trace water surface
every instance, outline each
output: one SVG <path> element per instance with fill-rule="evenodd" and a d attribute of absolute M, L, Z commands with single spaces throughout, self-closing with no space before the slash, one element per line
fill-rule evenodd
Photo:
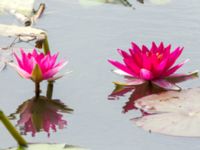
<path fill-rule="evenodd" d="M 170 43 L 175 47 L 180 45 L 185 47 L 182 57 L 179 61 L 189 58 L 192 60 L 179 71 L 187 72 L 199 69 L 200 65 L 199 57 L 200 55 L 199 47 L 200 39 L 200 32 L 199 28 L 200 20 L 200 2 L 197 0 L 183 1 L 173 0 L 169 4 L 161 6 L 157 6 L 147 3 L 143 5 L 135 2 L 136 11 L 119 5 L 112 5 L 106 4 L 93 7 L 88 7 L 82 6 L 75 0 L 51 0 L 46 2 L 47 9 L 42 19 L 38 21 L 36 27 L 44 29 L 48 32 L 49 36 L 50 45 L 53 52 L 60 51 L 60 58 L 65 58 L 69 60 L 69 65 L 65 68 L 74 72 L 61 79 L 56 82 L 53 97 L 61 99 L 66 104 L 75 110 L 72 115 L 66 115 L 65 118 L 68 122 L 67 128 L 51 134 L 49 138 L 46 133 L 40 133 L 33 137 L 30 134 L 25 137 L 29 142 L 56 142 L 77 145 L 95 150 L 131 150 L 135 149 L 140 150 L 153 150 L 157 149 L 168 150 L 175 150 L 179 149 L 186 150 L 199 150 L 199 138 L 185 138 L 165 136 L 147 132 L 137 127 L 130 121 L 138 112 L 131 111 L 126 114 L 121 113 L 122 107 L 130 95 L 121 98 L 117 101 L 109 101 L 107 98 L 115 86 L 111 82 L 122 80 L 122 78 L 115 75 L 109 71 L 114 68 L 107 61 L 108 58 L 121 60 L 117 53 L 116 48 L 127 49 L 130 47 L 130 42 L 134 41 L 139 44 L 145 44 L 150 45 L 151 41 Z M 34 84 L 30 81 L 20 78 L 15 71 L 8 67 L 5 71 L 0 73 L 0 105 L 7 114 L 13 113 L 18 106 L 24 101 L 33 96 Z M 0 148 L 15 146 L 15 142 L 0 123 L 1 132 L 0 141 Z M 200 80 L 186 81 L 180 86 L 187 87 L 194 87 L 199 86 Z M 14 18 L 6 18 L 0 19 L 0 23 L 18 23 Z M 47 83 L 43 81 L 42 85 L 44 90 Z M 24 44 L 25 47 L 31 47 L 31 45 Z M 5 45 L 3 39 L 0 43 Z"/>

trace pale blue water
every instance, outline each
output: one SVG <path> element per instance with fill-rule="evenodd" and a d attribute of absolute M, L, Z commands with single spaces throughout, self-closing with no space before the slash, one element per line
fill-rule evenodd
<path fill-rule="evenodd" d="M 128 96 L 122 98 L 118 101 L 108 101 L 107 97 L 114 88 L 112 81 L 118 81 L 123 79 L 115 75 L 110 70 L 114 68 L 106 61 L 110 58 L 121 60 L 117 53 L 116 48 L 127 49 L 132 41 L 142 44 L 150 45 L 151 41 L 170 43 L 175 47 L 180 45 L 186 47 L 179 62 L 187 58 L 192 59 L 179 71 L 188 72 L 200 68 L 199 53 L 200 33 L 199 27 L 200 21 L 200 2 L 197 0 L 183 1 L 173 0 L 168 5 L 160 6 L 156 6 L 149 3 L 145 5 L 134 3 L 136 10 L 129 9 L 120 5 L 103 5 L 92 7 L 83 7 L 75 0 L 51 0 L 46 1 L 47 9 L 42 19 L 37 22 L 37 27 L 44 29 L 48 32 L 49 36 L 50 45 L 53 52 L 60 51 L 60 58 L 65 58 L 70 61 L 66 68 L 74 72 L 57 81 L 55 85 L 54 98 L 60 99 L 75 110 L 73 115 L 66 115 L 65 117 L 68 121 L 68 125 L 66 129 L 54 133 L 48 138 L 46 133 L 39 133 L 34 138 L 29 135 L 25 137 L 29 142 L 53 142 L 77 145 L 95 150 L 147 150 L 166 150 L 175 150 L 179 149 L 186 150 L 198 150 L 200 147 L 198 138 L 185 138 L 165 136 L 153 133 L 151 134 L 135 126 L 130 120 L 135 116 L 135 112 L 131 111 L 125 115 L 121 113 L 122 107 L 127 100 Z M 5 71 L 0 73 L 0 105 L 7 115 L 14 112 L 18 105 L 28 98 L 32 97 L 34 88 L 33 82 L 20 78 L 16 72 L 9 67 Z M 15 142 L 0 123 L 0 148 L 15 146 Z M 200 81 L 198 80 L 184 82 L 181 86 L 186 87 L 194 87 L 199 86 Z M 4 16 L 0 23 L 18 23 L 13 17 L 8 19 Z M 45 81 L 41 85 L 45 87 Z"/>

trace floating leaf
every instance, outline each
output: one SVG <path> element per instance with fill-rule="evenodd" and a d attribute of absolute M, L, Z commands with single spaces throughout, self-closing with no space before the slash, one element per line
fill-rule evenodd
<path fill-rule="evenodd" d="M 79 3 L 84 6 L 94 6 L 99 5 L 105 3 L 120 4 L 124 4 L 122 5 L 127 6 L 132 7 L 132 6 L 128 0 L 79 0 Z"/>
<path fill-rule="evenodd" d="M 4 149 L 7 150 L 89 150 L 87 149 L 86 149 L 75 146 L 64 144 L 29 144 L 27 148 L 23 147 L 12 148 Z"/>
<path fill-rule="evenodd" d="M 200 109 L 200 99 L 199 101 L 200 93 L 200 88 L 192 88 L 194 89 L 183 90 L 179 92 L 175 91 L 171 91 L 163 92 L 159 94 L 154 94 L 140 99 L 135 102 L 136 107 L 145 111 L 149 113 L 156 113 L 175 112 L 186 111 L 195 110 L 193 111 Z"/>
<path fill-rule="evenodd" d="M 79 3 L 84 6 L 95 6 L 101 4 L 101 3 L 105 3 L 107 1 L 105 0 L 79 0 Z"/>
<path fill-rule="evenodd" d="M 18 12 L 28 16 L 31 15 L 31 14 L 33 10 L 34 0 L 10 0 L 12 1 L 6 0 L 0 0 L 0 12 L 2 12 L 12 10 L 16 10 Z"/>
<path fill-rule="evenodd" d="M 151 3 L 158 5 L 163 5 L 171 2 L 171 0 L 150 0 Z"/>
<path fill-rule="evenodd" d="M 146 130 L 159 133 L 176 136 L 177 136 L 200 137 L 200 130 L 199 126 L 200 122 L 200 88 L 192 88 L 194 89 L 189 89 L 178 92 L 176 91 L 172 91 L 164 92 L 160 94 L 156 94 L 142 98 L 138 100 L 135 102 L 135 106 L 150 114 L 142 117 L 136 118 L 133 119 L 138 126 L 141 127 Z"/>
<path fill-rule="evenodd" d="M 44 40 L 46 38 L 45 34 L 47 33 L 43 30 L 29 27 L 21 27 L 13 25 L 8 25 L 0 24 L 0 34 L 1 36 L 12 37 L 16 37 L 21 38 L 19 39 L 23 41 L 36 40 L 42 40 L 42 39 Z"/>

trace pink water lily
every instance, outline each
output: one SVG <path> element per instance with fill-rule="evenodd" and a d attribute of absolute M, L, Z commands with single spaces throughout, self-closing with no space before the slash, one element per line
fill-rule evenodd
<path fill-rule="evenodd" d="M 30 79 L 36 82 L 39 82 L 43 80 L 47 80 L 53 78 L 67 63 L 67 62 L 63 60 L 57 63 L 56 63 L 59 52 L 53 55 L 50 54 L 50 52 L 47 54 L 42 53 L 38 53 L 35 48 L 32 52 L 25 53 L 23 49 L 21 49 L 21 57 L 20 59 L 16 53 L 14 53 L 14 55 L 18 64 L 11 63 L 13 64 L 11 64 L 15 69 L 16 67 L 17 72 L 24 78 Z"/>
<path fill-rule="evenodd" d="M 149 49 L 146 45 L 144 45 L 140 48 L 139 46 L 134 43 L 132 43 L 132 48 L 129 49 L 129 52 L 123 51 L 125 50 L 118 49 L 119 54 L 123 57 L 123 63 L 113 60 L 107 60 L 118 69 L 113 71 L 118 74 L 123 75 L 126 77 L 127 82 L 122 84 L 129 85 L 139 85 L 148 82 L 156 86 L 169 90 L 180 90 L 180 89 L 175 83 L 181 82 L 195 77 L 197 76 L 197 72 L 196 71 L 191 74 L 187 75 L 188 74 L 176 74 L 176 71 L 184 65 L 188 60 L 188 59 L 180 63 L 175 65 L 176 60 L 178 59 L 181 54 L 183 50 L 183 47 L 178 47 L 173 51 L 171 51 L 171 44 L 167 45 L 169 46 L 164 46 L 163 42 L 162 42 L 158 45 L 157 46 L 154 41 Z"/>

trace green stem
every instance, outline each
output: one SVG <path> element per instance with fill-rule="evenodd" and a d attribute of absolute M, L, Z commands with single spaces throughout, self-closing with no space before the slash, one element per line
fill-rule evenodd
<path fill-rule="evenodd" d="M 35 96 L 37 99 L 40 95 L 40 82 L 35 82 Z"/>
<path fill-rule="evenodd" d="M 53 91 L 53 87 L 54 81 L 48 81 L 47 91 L 46 94 L 47 98 L 52 99 Z"/>
<path fill-rule="evenodd" d="M 50 50 L 49 46 L 48 39 L 47 35 L 45 33 L 45 37 L 43 45 L 44 53 L 47 54 L 48 54 L 48 53 Z"/>
<path fill-rule="evenodd" d="M 4 125 L 7 129 L 17 142 L 19 145 L 20 146 L 27 146 L 27 142 L 25 140 L 16 129 L 11 123 L 9 120 L 1 110 L 0 111 L 0 119 Z"/>

